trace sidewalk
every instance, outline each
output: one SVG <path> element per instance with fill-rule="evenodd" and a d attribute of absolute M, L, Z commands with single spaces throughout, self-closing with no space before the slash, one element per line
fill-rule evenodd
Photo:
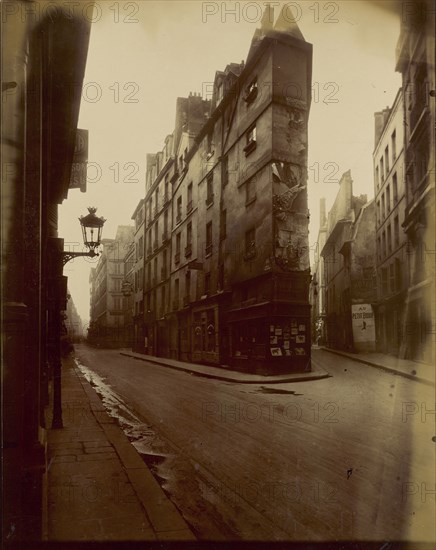
<path fill-rule="evenodd" d="M 96 392 L 76 368 L 72 359 L 68 358 L 63 365 L 62 374 L 63 430 L 48 430 L 48 480 L 47 535 L 48 541 L 112 541 L 197 540 L 175 507 L 165 494 L 135 449 L 115 422 L 106 412 Z"/>
<path fill-rule="evenodd" d="M 328 372 L 324 370 L 318 362 L 312 358 L 312 371 L 303 373 L 287 373 L 276 375 L 265 376 L 256 374 L 245 373 L 231 370 L 227 367 L 223 366 L 217 367 L 191 363 L 133 352 L 129 350 L 120 351 L 121 355 L 156 364 L 166 367 L 187 372 L 199 376 L 230 382 L 234 382 L 246 384 L 272 384 L 288 382 L 297 382 L 322 379 L 330 376 Z"/>
<path fill-rule="evenodd" d="M 348 358 L 361 363 L 384 370 L 388 372 L 430 385 L 435 385 L 435 366 L 399 358 L 385 354 L 373 352 L 365 353 L 351 353 L 322 346 L 318 348 Z"/>

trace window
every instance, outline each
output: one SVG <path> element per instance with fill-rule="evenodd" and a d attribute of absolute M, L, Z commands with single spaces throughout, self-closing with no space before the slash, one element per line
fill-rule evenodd
<path fill-rule="evenodd" d="M 187 244 L 191 244 L 192 240 L 192 224 L 190 221 L 187 225 Z"/>
<path fill-rule="evenodd" d="M 154 274 L 152 283 L 154 287 L 157 283 L 158 279 L 158 260 L 156 256 L 154 259 Z"/>
<path fill-rule="evenodd" d="M 249 180 L 248 180 L 245 185 L 246 195 L 246 206 L 250 204 L 256 199 L 255 184 L 255 179 L 253 178 Z"/>
<path fill-rule="evenodd" d="M 386 190 L 386 200 L 387 212 L 390 212 L 391 208 L 390 191 L 390 185 L 387 185 Z"/>
<path fill-rule="evenodd" d="M 139 290 L 141 290 L 143 289 L 144 269 L 142 268 L 140 268 L 139 273 L 139 282 L 138 280 L 139 286 Z"/>
<path fill-rule="evenodd" d="M 398 190 L 397 175 L 395 172 L 393 175 L 393 201 L 395 205 L 398 201 Z"/>
<path fill-rule="evenodd" d="M 190 293 L 191 279 L 191 272 L 188 270 L 185 275 L 185 292 L 186 302 L 189 302 Z"/>
<path fill-rule="evenodd" d="M 166 288 L 164 284 L 161 288 L 161 306 L 160 310 L 161 312 L 161 318 L 166 312 Z"/>
<path fill-rule="evenodd" d="M 387 268 L 382 268 L 382 290 L 383 294 L 387 294 L 388 292 L 388 272 Z"/>
<path fill-rule="evenodd" d="M 166 240 L 168 237 L 168 210 L 165 210 L 164 217 L 164 239 L 162 240 Z"/>
<path fill-rule="evenodd" d="M 379 168 L 380 167 L 376 166 L 375 173 L 375 178 L 377 189 L 378 191 L 380 181 L 379 178 Z"/>
<path fill-rule="evenodd" d="M 244 100 L 247 104 L 248 105 L 254 101 L 254 100 L 257 96 L 258 90 L 257 77 L 255 77 L 246 88 L 244 97 L 243 98 Z"/>
<path fill-rule="evenodd" d="M 394 130 L 391 136 L 391 141 L 392 159 L 392 164 L 395 162 L 396 158 L 396 130 Z"/>
<path fill-rule="evenodd" d="M 385 231 L 383 231 L 382 236 L 382 249 L 383 257 L 387 256 L 386 255 L 386 236 Z"/>
<path fill-rule="evenodd" d="M 246 146 L 244 147 L 244 151 L 246 155 L 246 156 L 252 152 L 256 147 L 256 126 L 254 125 L 247 131 L 246 136 Z"/>
<path fill-rule="evenodd" d="M 176 264 L 180 262 L 180 258 L 181 240 L 181 234 L 180 232 L 176 234 L 176 245 L 175 258 L 175 262 Z"/>
<path fill-rule="evenodd" d="M 158 246 L 158 222 L 156 222 L 156 224 L 154 226 L 154 238 L 153 249 L 156 250 L 157 250 Z"/>
<path fill-rule="evenodd" d="M 206 226 L 206 257 L 212 254 L 213 243 L 212 238 L 212 222 L 208 222 Z"/>
<path fill-rule="evenodd" d="M 187 213 L 189 213 L 192 209 L 193 208 L 192 197 L 193 186 L 192 182 L 188 185 L 187 190 Z"/>
<path fill-rule="evenodd" d="M 185 250 L 185 257 L 191 256 L 192 252 L 192 224 L 190 221 L 187 225 L 187 231 L 186 242 L 187 242 Z"/>
<path fill-rule="evenodd" d="M 394 293 L 395 291 L 395 264 L 392 262 L 389 266 L 389 289 L 391 293 Z"/>
<path fill-rule="evenodd" d="M 213 172 L 210 172 L 207 177 L 207 194 L 206 203 L 208 206 L 212 204 L 214 199 L 213 186 Z"/>
<path fill-rule="evenodd" d="M 204 291 L 206 295 L 209 295 L 211 291 L 211 274 L 212 273 L 208 272 L 206 273 L 205 274 L 205 282 Z"/>
<path fill-rule="evenodd" d="M 245 234 L 245 252 L 244 259 L 249 259 L 254 257 L 255 255 L 256 250 L 255 235 L 255 228 L 250 228 Z"/>
<path fill-rule="evenodd" d="M 384 163 L 383 156 L 380 160 L 380 172 L 381 182 L 385 181 L 384 180 Z"/>
<path fill-rule="evenodd" d="M 161 271 L 161 278 L 162 280 L 166 279 L 167 275 L 167 251 L 168 250 L 164 249 L 163 254 L 163 259 Z"/>
<path fill-rule="evenodd" d="M 377 240 L 377 253 L 378 259 L 380 262 L 381 258 L 381 240 L 380 235 Z"/>
<path fill-rule="evenodd" d="M 394 233 L 395 247 L 397 247 L 399 246 L 400 238 L 399 223 L 399 219 L 397 215 L 394 220 Z"/>
<path fill-rule="evenodd" d="M 223 158 L 222 163 L 222 185 L 223 187 L 227 185 L 228 181 L 229 174 L 228 169 L 228 157 L 226 154 Z"/>
<path fill-rule="evenodd" d="M 159 192 L 158 186 L 155 191 L 155 199 L 154 204 L 155 202 L 155 210 L 154 212 L 155 216 L 157 215 L 159 206 L 158 205 L 158 190 Z"/>
<path fill-rule="evenodd" d="M 176 216 L 176 223 L 178 223 L 181 221 L 182 217 L 182 198 L 180 195 L 177 199 Z"/>
<path fill-rule="evenodd" d="M 395 260 L 395 280 L 396 292 L 401 291 L 402 285 L 402 267 L 401 262 L 398 258 L 396 259 Z"/>
<path fill-rule="evenodd" d="M 151 284 L 151 262 L 149 262 L 147 268 L 147 281 L 149 287 Z"/>
<path fill-rule="evenodd" d="M 177 277 L 174 282 L 174 292 L 173 309 L 178 309 L 179 305 L 179 280 Z"/>
<path fill-rule="evenodd" d="M 381 223 L 381 214 L 380 205 L 380 201 L 381 200 L 377 201 L 377 222 L 379 226 Z"/>
<path fill-rule="evenodd" d="M 386 146 L 385 151 L 385 169 L 386 171 L 385 176 L 387 177 L 389 170 L 389 146 Z"/>
<path fill-rule="evenodd" d="M 166 203 L 169 199 L 169 174 L 166 174 L 165 178 L 164 187 L 164 203 Z"/>
<path fill-rule="evenodd" d="M 387 228 L 387 240 L 388 252 L 391 253 L 392 251 L 392 238 L 391 225 L 389 224 Z"/>
<path fill-rule="evenodd" d="M 226 236 L 226 210 L 222 210 L 220 216 L 220 238 L 221 240 L 225 238 Z"/>
<path fill-rule="evenodd" d="M 385 195 L 383 192 L 382 197 L 382 215 L 383 219 L 385 218 L 386 214 L 385 196 Z"/>

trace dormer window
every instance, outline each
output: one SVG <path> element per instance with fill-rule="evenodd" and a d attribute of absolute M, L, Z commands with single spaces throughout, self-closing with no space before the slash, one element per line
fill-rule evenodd
<path fill-rule="evenodd" d="M 248 105 L 254 101 L 257 96 L 258 92 L 258 89 L 257 78 L 256 76 L 246 88 L 244 97 L 243 98 L 244 100 L 247 104 Z"/>
<path fill-rule="evenodd" d="M 244 151 L 247 157 L 254 149 L 255 149 L 257 144 L 256 139 L 256 126 L 254 125 L 250 127 L 246 134 L 246 146 L 244 147 Z"/>

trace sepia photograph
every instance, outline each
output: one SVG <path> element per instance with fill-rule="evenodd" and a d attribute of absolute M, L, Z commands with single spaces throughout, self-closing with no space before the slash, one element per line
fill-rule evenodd
<path fill-rule="evenodd" d="M 436 398 L 435 55 L 436 3 L 432 0 L 299 0 L 295 1 L 111 0 L 2 0 L 1 6 L 1 282 L 2 548 L 215 548 L 233 545 L 319 549 L 427 550 L 436 545 Z"/>

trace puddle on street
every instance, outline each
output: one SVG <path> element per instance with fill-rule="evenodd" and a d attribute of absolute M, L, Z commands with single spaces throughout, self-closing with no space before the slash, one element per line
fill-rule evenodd
<path fill-rule="evenodd" d="M 285 390 L 277 388 L 273 388 L 262 386 L 261 387 L 261 388 L 256 391 L 256 393 L 273 394 L 289 394 L 297 396 L 301 396 L 304 394 L 291 390 Z"/>

